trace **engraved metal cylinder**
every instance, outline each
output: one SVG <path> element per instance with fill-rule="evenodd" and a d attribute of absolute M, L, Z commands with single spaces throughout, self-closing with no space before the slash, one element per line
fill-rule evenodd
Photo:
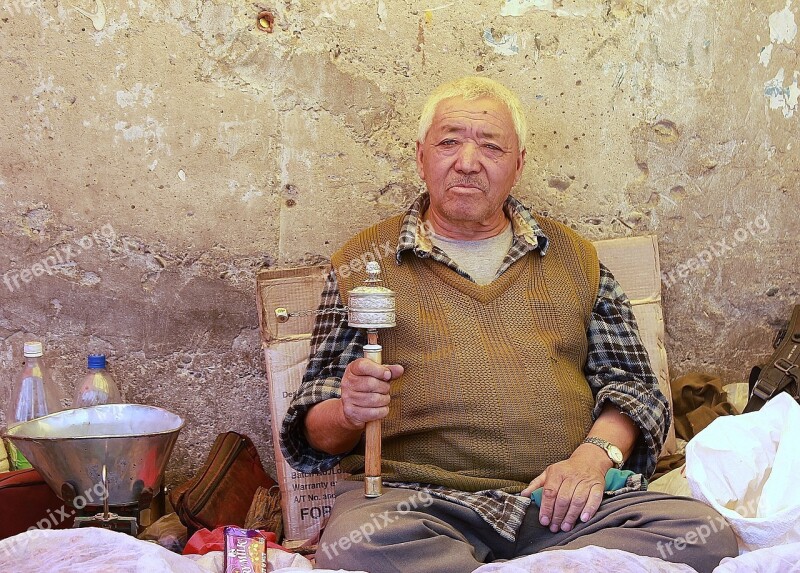
<path fill-rule="evenodd" d="M 396 326 L 395 293 L 387 288 L 375 286 L 362 286 L 354 289 L 349 293 L 348 316 L 348 323 L 350 327 L 370 329 L 390 328 Z"/>
<path fill-rule="evenodd" d="M 380 265 L 374 261 L 369 261 L 366 266 L 368 277 L 365 285 L 354 288 L 348 294 L 348 323 L 350 327 L 370 329 L 390 328 L 396 326 L 396 310 L 395 293 L 389 289 L 378 285 L 379 281 Z"/>

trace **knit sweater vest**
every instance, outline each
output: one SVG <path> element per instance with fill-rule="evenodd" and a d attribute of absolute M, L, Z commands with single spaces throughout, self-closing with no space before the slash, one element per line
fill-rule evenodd
<path fill-rule="evenodd" d="M 585 437 L 592 423 L 593 395 L 583 372 L 587 354 L 587 329 L 599 286 L 599 262 L 593 245 L 563 225 L 538 215 L 536 220 L 551 241 L 546 255 L 530 251 L 490 284 L 481 287 L 438 262 L 405 251 L 400 265 L 388 257 L 381 260 L 383 285 L 396 292 L 397 327 L 378 331 L 385 364 L 403 364 L 405 373 L 391 384 L 390 412 L 382 424 L 382 472 L 385 480 L 434 484 L 465 491 L 498 489 L 517 493 L 549 465 L 568 458 Z M 332 257 L 343 302 L 348 302 L 348 292 L 364 283 L 363 261 L 373 258 L 387 242 L 396 247 L 403 216 L 396 216 L 359 233 Z M 363 446 L 340 462 L 343 470 L 357 475 L 363 471 Z"/>

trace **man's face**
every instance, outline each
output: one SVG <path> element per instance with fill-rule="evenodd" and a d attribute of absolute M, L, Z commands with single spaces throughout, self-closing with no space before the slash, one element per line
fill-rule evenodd
<path fill-rule="evenodd" d="M 448 227 L 478 229 L 482 226 L 493 226 L 504 214 L 501 207 L 521 175 L 525 160 L 525 150 L 520 150 L 511 115 L 505 104 L 489 98 L 466 100 L 459 97 L 440 101 L 424 142 L 417 144 L 417 169 L 430 194 L 430 209 L 435 220 L 446 223 Z"/>

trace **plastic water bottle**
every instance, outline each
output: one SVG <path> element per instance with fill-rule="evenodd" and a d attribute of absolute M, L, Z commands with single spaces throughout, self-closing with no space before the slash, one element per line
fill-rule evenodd
<path fill-rule="evenodd" d="M 89 355 L 87 361 L 88 370 L 81 383 L 76 390 L 72 406 L 75 408 L 122 402 L 119 389 L 113 377 L 106 368 L 106 355 Z"/>
<path fill-rule="evenodd" d="M 43 358 L 43 345 L 38 340 L 24 343 L 24 351 L 25 363 L 23 369 L 16 379 L 11 401 L 6 411 L 6 423 L 9 428 L 21 423 L 59 411 L 63 408 L 60 389 L 54 384 Z M 19 450 L 9 440 L 8 445 L 10 460 L 14 469 L 24 469 L 32 467 Z"/>

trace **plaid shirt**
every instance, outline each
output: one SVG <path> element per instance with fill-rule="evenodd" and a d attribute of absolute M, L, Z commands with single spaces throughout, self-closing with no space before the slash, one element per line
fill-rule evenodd
<path fill-rule="evenodd" d="M 588 354 L 584 372 L 595 398 L 594 419 L 598 416 L 606 403 L 611 403 L 632 419 L 640 430 L 640 437 L 624 467 L 644 476 L 652 476 L 670 421 L 668 402 L 660 391 L 646 351 L 641 342 L 629 301 L 610 271 L 601 262 L 599 289 L 587 332 Z M 314 450 L 305 439 L 302 424 L 305 413 L 314 405 L 325 400 L 340 397 L 340 381 L 348 364 L 363 355 L 363 346 L 366 342 L 365 331 L 348 327 L 335 274 L 331 269 L 318 310 L 327 311 L 319 315 L 312 335 L 310 359 L 303 381 L 284 419 L 281 434 L 281 449 L 288 462 L 297 470 L 307 473 L 323 472 L 335 466 L 346 454 L 335 456 Z M 400 484 L 387 482 L 385 485 L 423 490 L 432 495 L 471 507 L 503 537 L 513 541 L 530 502 L 527 498 L 498 491 L 464 492 L 427 484 Z M 472 279 L 440 249 L 432 244 L 421 218 L 429 204 L 429 196 L 423 192 L 409 208 L 403 221 L 395 255 L 397 264 L 401 263 L 401 255 L 408 250 L 420 258 L 429 258 L 447 266 L 467 279 Z M 512 224 L 513 237 L 512 244 L 496 276 L 500 276 L 515 262 L 533 251 L 545 257 L 549 242 L 529 210 L 513 197 L 508 197 L 504 209 Z M 623 489 L 612 492 L 616 494 L 646 487 L 646 481 L 633 475 Z"/>

